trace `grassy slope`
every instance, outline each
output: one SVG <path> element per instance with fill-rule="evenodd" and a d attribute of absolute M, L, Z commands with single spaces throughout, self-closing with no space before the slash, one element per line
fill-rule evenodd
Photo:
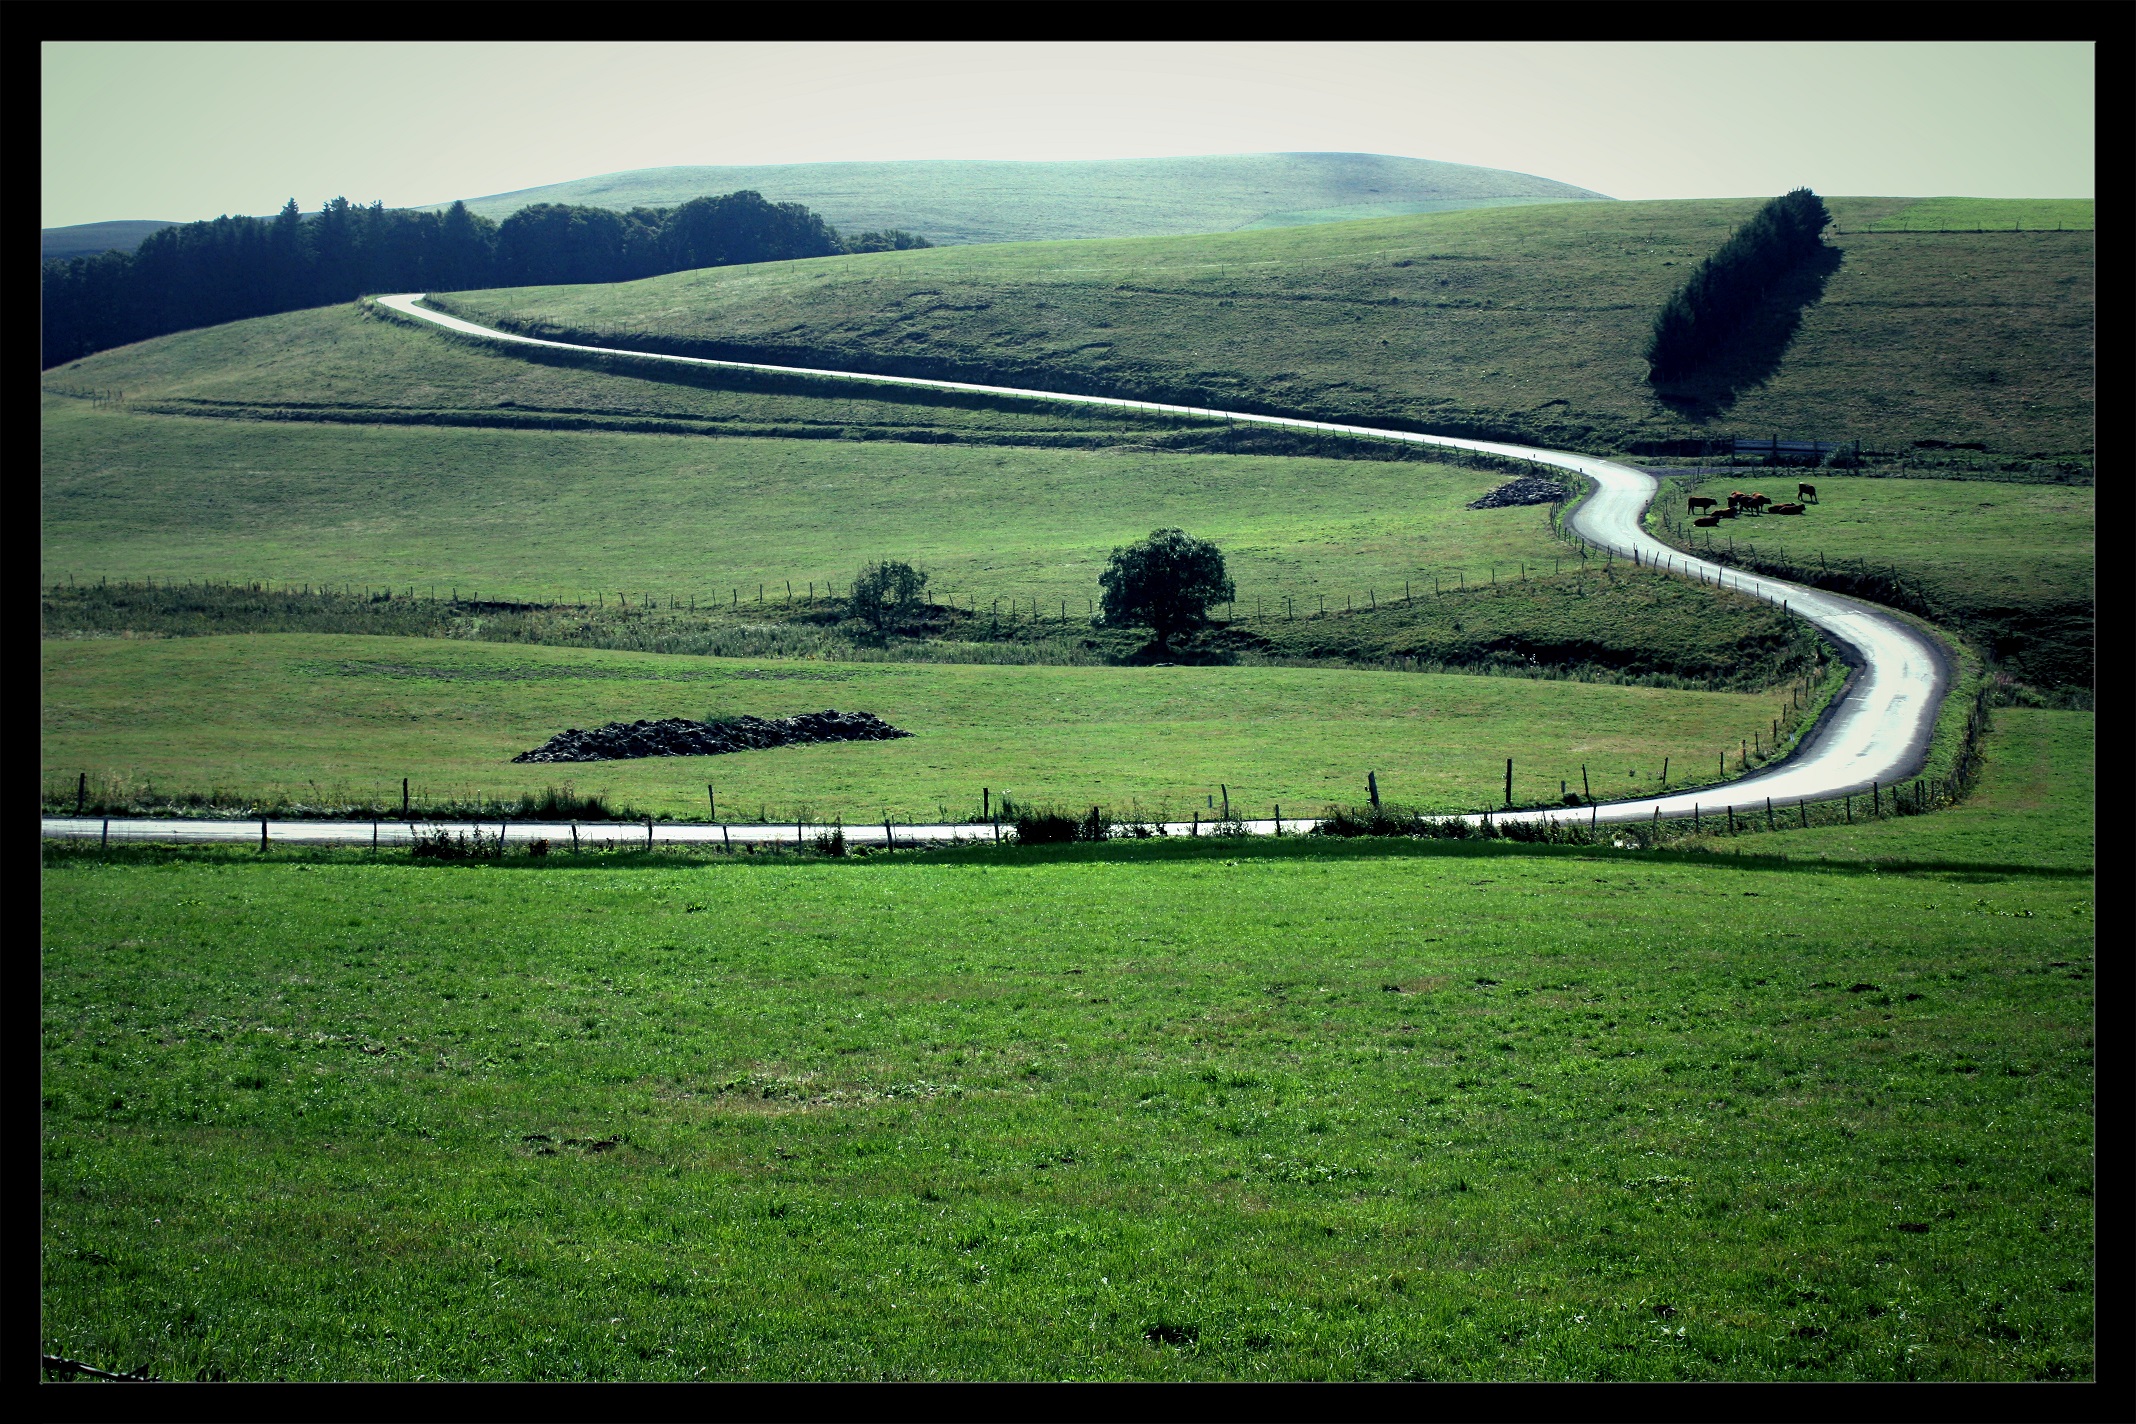
<path fill-rule="evenodd" d="M 1202 844 L 914 863 L 460 871 L 339 863 L 61 859 L 43 878 L 42 1349 L 178 1378 L 2085 1378 L 2093 1372 L 2093 953 L 2088 880 L 1663 864 L 1630 856 L 1540 857 Z"/>
<path fill-rule="evenodd" d="M 1870 224 L 1875 230 L 2040 229 L 2095 230 L 2095 202 L 2091 199 L 1986 199 L 1959 197 L 1927 198 L 1907 205 Z"/>
<path fill-rule="evenodd" d="M 1071 162 L 928 161 L 666 168 L 627 171 L 468 200 L 470 210 L 500 220 L 531 202 L 559 202 L 617 208 L 673 205 L 698 196 L 755 188 L 774 201 L 804 202 L 845 233 L 894 227 L 917 231 L 936 243 L 968 243 L 1225 231 L 1260 222 L 1339 221 L 1356 207 L 1420 211 L 1480 204 L 1591 199 L 1601 196 L 1551 179 L 1464 165 L 1374 154 L 1302 153 Z"/>
<path fill-rule="evenodd" d="M 1903 200 L 1836 200 L 1844 259 L 1771 382 L 1705 425 L 1677 414 L 1649 395 L 1640 348 L 1660 302 L 1757 205 L 1749 200 L 1573 204 L 1486 210 L 1213 236 L 965 248 L 680 273 L 635 284 L 455 294 L 438 303 L 475 318 L 592 337 L 843 366 L 1245 404 L 1609 449 L 1640 440 L 1769 433 L 1860 439 L 1873 448 L 1903 449 L 1916 438 L 1984 442 L 1996 455 L 2082 457 L 2091 448 L 2093 236 L 2086 232 L 1914 235 L 1853 230 L 1903 207 Z"/>
<path fill-rule="evenodd" d="M 1986 864 L 2090 868 L 2094 863 L 2096 728 L 2093 713 L 2003 707 L 1994 712 L 1994 727 L 1983 739 L 1984 766 L 1977 789 L 1959 806 L 1930 816 L 1763 834 L 1743 847 L 1753 852 L 1847 860 L 1945 860 Z M 1708 838 L 1715 849 L 1727 846 L 1726 838 Z"/>
<path fill-rule="evenodd" d="M 221 577 L 471 586 L 492 597 L 606 591 L 728 601 L 731 588 L 848 579 L 864 560 L 900 557 L 934 569 L 938 594 L 1085 604 L 1109 550 L 1167 524 L 1221 543 L 1243 597 L 1381 591 L 1465 567 L 1472 582 L 1494 561 L 1543 560 L 1560 551 L 1542 507 L 1471 511 L 1464 504 L 1506 478 L 1489 471 L 1399 462 L 908 444 L 186 419 L 129 415 L 49 397 L 44 414 L 43 555 L 48 576 Z"/>
<path fill-rule="evenodd" d="M 1225 784 L 1240 811 L 1310 816 L 1331 800 L 1357 800 L 1369 769 L 1388 798 L 1439 809 L 1477 809 L 1499 801 L 1505 756 L 1515 756 L 1517 799 L 1551 798 L 1587 764 L 1598 796 L 1650 790 L 1667 755 L 1677 784 L 1770 719 L 1772 697 L 1510 679 L 1289 668 L 1106 668 L 764 663 L 424 639 L 289 635 L 43 643 L 45 780 L 72 786 L 77 772 L 148 779 L 172 790 L 283 791 L 312 802 L 333 791 L 397 803 L 399 778 L 412 776 L 417 794 L 513 793 L 565 781 L 659 813 L 702 818 L 708 781 L 731 819 L 844 816 L 849 821 L 977 816 L 982 785 L 1032 800 L 1170 810 L 1183 819 Z M 916 735 L 900 741 L 791 748 L 726 756 L 572 765 L 512 765 L 508 759 L 572 725 L 721 712 L 776 716 L 828 708 L 871 711 Z"/>

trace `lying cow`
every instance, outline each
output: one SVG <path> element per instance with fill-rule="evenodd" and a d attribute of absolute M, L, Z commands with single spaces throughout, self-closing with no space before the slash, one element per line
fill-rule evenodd
<path fill-rule="evenodd" d="M 1717 502 L 1714 498 L 1702 496 L 1690 496 L 1687 501 L 1687 508 L 1694 512 L 1713 509 Z"/>
<path fill-rule="evenodd" d="M 1708 528 L 1717 527 L 1721 517 L 1717 514 L 1710 514 L 1696 518 L 1692 521 L 1695 527 Z"/>
<path fill-rule="evenodd" d="M 1769 512 L 1776 515 L 1803 515 L 1806 511 L 1806 506 L 1800 503 L 1789 502 L 1776 504 L 1772 506 Z"/>

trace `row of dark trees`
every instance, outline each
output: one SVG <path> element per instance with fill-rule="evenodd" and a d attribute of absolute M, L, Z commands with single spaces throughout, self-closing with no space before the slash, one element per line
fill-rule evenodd
<path fill-rule="evenodd" d="M 1647 352 L 1651 381 L 1659 384 L 1680 380 L 1701 370 L 1758 313 L 1770 292 L 1823 252 L 1822 233 L 1831 220 L 1821 198 L 1805 187 L 1771 200 L 1693 272 L 1683 287 L 1672 296 L 1656 318 Z"/>
<path fill-rule="evenodd" d="M 529 205 L 497 224 L 456 203 L 443 213 L 356 206 L 339 197 L 308 217 L 291 201 L 275 218 L 231 217 L 165 228 L 149 236 L 133 254 L 113 252 L 44 263 L 42 291 L 42 360 L 46 368 L 110 347 L 177 330 L 350 300 L 361 293 L 397 290 L 449 291 L 505 286 L 622 281 L 694 268 L 926 246 L 925 239 L 895 229 L 844 238 L 811 209 L 746 191 L 692 200 L 674 208 L 615 210 L 550 204 Z"/>

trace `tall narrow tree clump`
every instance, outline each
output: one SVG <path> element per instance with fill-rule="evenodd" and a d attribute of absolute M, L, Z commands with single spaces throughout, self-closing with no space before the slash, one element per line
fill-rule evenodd
<path fill-rule="evenodd" d="M 1168 648 L 1173 638 L 1202 626 L 1212 605 L 1231 601 L 1236 595 L 1218 546 L 1192 537 L 1177 529 L 1160 529 L 1135 544 L 1113 550 L 1107 567 L 1100 576 L 1102 621 L 1109 626 L 1148 626 L 1158 647 Z"/>
<path fill-rule="evenodd" d="M 1819 253 L 1830 216 L 1821 199 L 1805 187 L 1771 200 L 1694 271 L 1681 289 L 1672 295 L 1656 318 L 1647 351 L 1651 382 L 1662 383 L 1680 379 L 1700 369 L 1740 330 L 1772 289 Z"/>

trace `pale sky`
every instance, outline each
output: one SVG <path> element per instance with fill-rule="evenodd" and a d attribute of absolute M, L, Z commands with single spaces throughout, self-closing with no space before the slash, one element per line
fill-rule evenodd
<path fill-rule="evenodd" d="M 124 218 L 195 220 L 227 213 L 270 214 L 292 195 L 307 210 L 334 196 L 411 207 L 643 167 L 933 158 L 1070 159 L 1290 151 L 1359 151 L 1465 163 L 1541 175 L 1626 199 L 1766 195 L 1805 185 L 1830 195 L 2094 196 L 2093 46 L 2089 43 L 1818 43 L 1087 44 L 45 43 L 42 47 L 42 225 Z"/>

